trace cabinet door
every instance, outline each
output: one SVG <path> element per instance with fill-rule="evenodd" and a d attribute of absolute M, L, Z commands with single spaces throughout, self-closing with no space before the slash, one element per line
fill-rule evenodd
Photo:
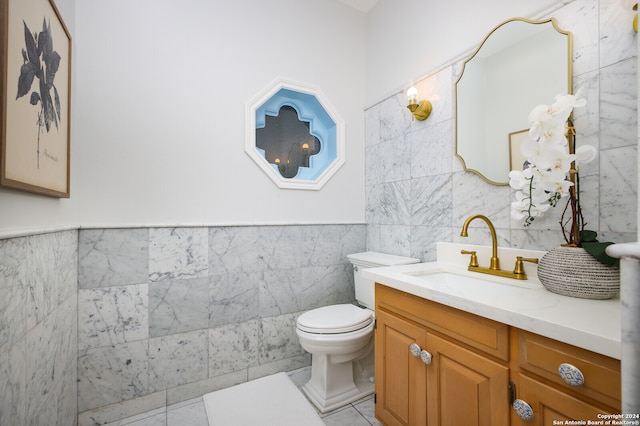
<path fill-rule="evenodd" d="M 377 324 L 375 338 L 375 380 L 376 398 L 375 411 L 376 417 L 388 426 L 403 425 L 409 425 L 422 426 L 426 425 L 426 366 L 419 357 L 414 357 L 410 351 L 411 344 L 415 343 L 422 348 L 426 340 L 426 332 L 421 328 L 410 322 L 382 311 L 376 311 L 376 318 Z"/>
<path fill-rule="evenodd" d="M 514 416 L 522 426 L 551 426 L 555 424 L 564 424 L 568 420 L 582 421 L 586 422 L 590 421 L 601 421 L 597 414 L 611 414 L 610 410 L 601 409 L 595 406 L 567 394 L 555 388 L 542 383 L 526 376 L 520 375 L 516 396 L 530 405 L 533 410 L 533 418 L 529 421 L 522 420 Z"/>
<path fill-rule="evenodd" d="M 448 340 L 429 334 L 427 338 L 426 350 L 433 354 L 432 364 L 427 367 L 427 419 L 429 425 L 448 426 L 502 426 L 509 425 L 510 414 L 509 397 L 509 368 Z"/>

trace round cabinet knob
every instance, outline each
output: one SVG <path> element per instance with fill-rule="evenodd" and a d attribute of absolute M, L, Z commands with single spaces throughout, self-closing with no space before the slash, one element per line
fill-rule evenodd
<path fill-rule="evenodd" d="M 426 350 L 422 350 L 420 353 L 420 357 L 423 362 L 423 363 L 427 364 L 427 365 L 431 363 L 432 359 L 432 355 L 428 352 Z"/>
<path fill-rule="evenodd" d="M 568 384 L 572 386 L 580 386 L 584 384 L 584 376 L 580 370 L 576 367 L 570 364 L 566 363 L 562 363 L 558 368 L 558 372 L 563 381 Z"/>
<path fill-rule="evenodd" d="M 412 343 L 409 348 L 410 351 L 412 355 L 417 357 L 420 356 L 421 351 L 422 351 L 421 347 L 417 344 L 416 343 Z"/>
<path fill-rule="evenodd" d="M 517 415 L 523 420 L 528 421 L 532 419 L 534 414 L 531 406 L 526 402 L 520 399 L 516 399 L 513 403 L 512 406 Z"/>

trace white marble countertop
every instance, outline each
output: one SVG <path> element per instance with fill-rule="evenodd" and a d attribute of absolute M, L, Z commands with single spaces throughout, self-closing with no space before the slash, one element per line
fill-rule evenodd
<path fill-rule="evenodd" d="M 487 266 L 491 251 L 491 247 L 446 243 L 438 243 L 438 262 L 365 269 L 363 275 L 379 283 L 430 300 L 576 346 L 617 359 L 621 358 L 620 298 L 605 300 L 593 300 L 568 297 L 549 292 L 538 281 L 536 264 L 524 263 L 529 279 L 524 281 L 466 271 L 469 256 L 460 255 L 460 249 L 477 250 L 480 266 Z M 513 268 L 516 256 L 541 257 L 545 252 L 504 248 L 499 248 L 499 256 L 502 269 L 508 270 Z M 438 272 L 446 272 L 446 274 L 430 275 Z"/>

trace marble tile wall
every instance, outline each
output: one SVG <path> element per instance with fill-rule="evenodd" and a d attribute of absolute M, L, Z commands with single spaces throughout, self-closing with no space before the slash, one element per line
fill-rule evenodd
<path fill-rule="evenodd" d="M 80 425 L 100 424 L 187 399 L 268 374 L 295 369 L 310 364 L 310 356 L 301 349 L 295 331 L 295 321 L 301 312 L 328 304 L 353 302 L 354 298 L 352 269 L 345 255 L 365 250 L 365 225 L 310 225 L 306 226 L 263 226 L 79 230 L 78 295 L 78 409 Z"/>
<path fill-rule="evenodd" d="M 395 253 L 428 261 L 436 260 L 436 241 L 468 242 L 474 244 L 491 244 L 488 230 L 470 231 L 468 239 L 459 236 L 463 222 L 470 214 L 483 213 L 495 223 L 500 246 L 547 250 L 563 242 L 558 223 L 562 208 L 558 208 L 526 230 L 509 216 L 513 192 L 508 186 L 491 186 L 474 174 L 463 171 L 462 164 L 454 154 L 454 86 L 462 68 L 462 60 L 445 65 L 416 84 L 420 94 L 427 94 L 433 104 L 433 114 L 424 122 L 412 121 L 405 107 L 407 97 L 399 93 L 366 110 L 366 197 L 367 249 Z M 574 110 L 578 142 L 592 144 L 599 149 L 598 159 L 585 167 L 580 174 L 583 211 L 590 228 L 598 232 L 600 241 L 627 242 L 636 241 L 637 193 L 637 35 L 631 28 L 632 12 L 626 10 L 618 0 L 574 0 L 551 13 L 561 27 L 572 32 L 574 88 L 583 87 L 588 107 Z M 471 226 L 485 226 L 482 222 Z"/>
<path fill-rule="evenodd" d="M 77 262 L 77 231 L 64 231 L 17 238 L 0 239 L 0 425 L 75 425 L 77 420 Z"/>

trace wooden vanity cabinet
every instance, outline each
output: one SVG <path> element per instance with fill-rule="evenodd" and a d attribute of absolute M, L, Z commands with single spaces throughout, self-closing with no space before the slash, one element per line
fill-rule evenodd
<path fill-rule="evenodd" d="M 620 362 L 616 360 L 433 302 L 380 284 L 376 284 L 375 379 L 376 398 L 375 415 L 384 425 L 485 425 L 489 426 L 528 425 L 553 425 L 553 420 L 598 420 L 598 413 L 620 413 Z M 569 363 L 579 368 L 585 378 L 584 386 L 572 386 L 563 381 L 557 370 L 560 363 Z M 510 406 L 514 398 L 522 399 L 532 407 L 535 416 L 529 421 L 521 420 Z"/>
<path fill-rule="evenodd" d="M 508 394 L 509 385 L 508 350 L 508 326 L 469 314 L 383 286 L 376 285 L 376 313 L 375 356 L 376 416 L 384 425 L 508 425 L 510 413 Z M 410 349 L 412 343 L 428 353 L 415 356 Z"/>

